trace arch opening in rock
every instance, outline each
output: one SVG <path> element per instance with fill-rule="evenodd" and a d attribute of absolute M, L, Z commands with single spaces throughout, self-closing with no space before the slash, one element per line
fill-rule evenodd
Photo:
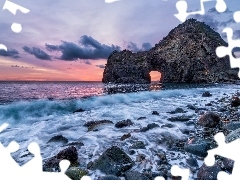
<path fill-rule="evenodd" d="M 150 77 L 151 83 L 157 83 L 161 82 L 161 78 L 162 76 L 161 72 L 157 71 L 152 71 L 149 73 Z"/>

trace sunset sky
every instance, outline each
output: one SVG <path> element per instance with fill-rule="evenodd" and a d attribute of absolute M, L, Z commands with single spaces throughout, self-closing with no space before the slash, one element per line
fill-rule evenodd
<path fill-rule="evenodd" d="M 178 0 L 123 0 L 112 3 L 107 3 L 103 0 L 58 0 L 54 1 L 44 0 L 10 0 L 13 2 L 30 10 L 30 13 L 25 14 L 18 11 L 15 16 L 7 10 L 0 11 L 0 44 L 7 45 L 8 51 L 0 50 L 0 80 L 37 80 L 60 81 L 101 81 L 102 75 L 107 58 L 113 50 L 121 50 L 128 49 L 134 52 L 139 51 L 147 50 L 152 47 L 168 34 L 169 31 L 181 23 L 174 15 L 177 11 L 175 5 Z M 240 3 L 236 0 L 226 0 L 229 9 L 224 13 L 220 14 L 214 8 L 216 1 L 204 2 L 206 13 L 204 16 L 196 15 L 195 18 L 205 22 L 219 32 L 226 26 L 231 27 L 235 30 L 234 34 L 235 38 L 240 38 L 240 24 L 233 22 L 233 13 L 240 9 Z M 188 11 L 195 11 L 200 9 L 200 0 L 188 0 Z M 10 29 L 13 22 L 22 24 L 23 30 L 19 33 L 15 33 Z M 0 5 L 2 8 L 6 0 L 0 0 Z M 225 38 L 224 33 L 221 37 Z"/>

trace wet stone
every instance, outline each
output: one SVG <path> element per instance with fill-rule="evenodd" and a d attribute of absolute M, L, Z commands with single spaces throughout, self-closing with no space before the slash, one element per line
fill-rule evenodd
<path fill-rule="evenodd" d="M 195 106 L 190 104 L 186 106 L 188 107 L 187 108 L 192 110 L 196 110 L 199 109 Z"/>
<path fill-rule="evenodd" d="M 230 133 L 226 136 L 226 142 L 228 143 L 233 141 L 239 138 L 240 138 L 240 128 L 239 128 L 235 130 Z"/>
<path fill-rule="evenodd" d="M 52 172 L 53 171 L 60 171 L 59 165 L 60 161 L 66 159 L 64 160 L 69 160 L 71 166 L 75 166 L 79 164 L 78 161 L 78 156 L 77 149 L 73 146 L 71 146 L 59 152 L 57 155 L 50 158 L 44 161 L 43 166 L 43 170 L 46 171 Z"/>
<path fill-rule="evenodd" d="M 145 146 L 143 142 L 142 141 L 139 141 L 135 142 L 131 147 L 130 145 L 130 149 L 145 149 Z"/>
<path fill-rule="evenodd" d="M 204 114 L 199 118 L 199 120 L 197 122 L 198 125 L 205 127 L 213 128 L 217 126 L 220 121 L 220 119 L 219 115 L 212 112 L 208 112 Z"/>
<path fill-rule="evenodd" d="M 86 111 L 81 108 L 76 110 L 72 113 L 85 112 L 83 111 Z"/>
<path fill-rule="evenodd" d="M 207 152 L 210 148 L 210 143 L 206 142 L 204 139 L 196 138 L 195 139 L 197 140 L 195 140 L 190 143 L 185 144 L 184 149 L 185 151 L 197 156 L 204 157 L 208 156 L 207 155 Z"/>
<path fill-rule="evenodd" d="M 232 107 L 236 107 L 240 105 L 240 98 L 237 96 L 233 96 L 231 99 L 231 105 Z"/>
<path fill-rule="evenodd" d="M 153 110 L 152 115 L 158 115 L 160 114 L 156 111 L 154 111 Z"/>
<path fill-rule="evenodd" d="M 69 143 L 63 146 L 75 146 L 77 148 L 82 148 L 80 147 L 85 145 L 81 142 L 72 142 L 70 143 Z"/>
<path fill-rule="evenodd" d="M 125 173 L 125 179 L 128 180 L 150 180 L 148 177 L 141 173 L 136 171 L 129 171 Z"/>
<path fill-rule="evenodd" d="M 117 128 L 121 128 L 133 125 L 134 124 L 131 120 L 127 119 L 127 120 L 120 121 L 115 124 L 116 129 Z"/>
<path fill-rule="evenodd" d="M 122 140 L 120 141 L 123 141 L 128 138 L 132 136 L 131 135 L 129 132 L 128 134 L 124 134 L 120 139 Z"/>
<path fill-rule="evenodd" d="M 176 126 L 172 124 L 167 123 L 169 124 L 165 124 L 160 127 L 162 128 L 172 128 Z"/>
<path fill-rule="evenodd" d="M 203 93 L 202 96 L 203 97 L 211 97 L 213 95 L 209 92 L 207 91 Z"/>
<path fill-rule="evenodd" d="M 158 124 L 154 123 L 150 124 L 148 124 L 147 127 L 144 127 L 140 129 L 140 132 L 145 132 L 152 129 L 159 127 L 160 127 Z"/>
<path fill-rule="evenodd" d="M 231 122 L 223 126 L 223 129 L 226 130 L 230 131 L 234 131 L 239 128 L 240 128 L 240 122 Z"/>
<path fill-rule="evenodd" d="M 136 120 L 141 120 L 146 119 L 146 117 L 140 117 Z"/>
<path fill-rule="evenodd" d="M 109 120 L 102 120 L 98 121 L 92 121 L 86 122 L 83 126 L 88 128 L 88 131 L 92 131 L 98 126 L 104 124 L 113 124 L 113 122 Z"/>
<path fill-rule="evenodd" d="M 168 112 L 166 113 L 173 114 L 182 113 L 186 113 L 188 111 L 185 111 L 181 108 L 177 108 L 173 111 Z"/>
<path fill-rule="evenodd" d="M 198 172 L 197 176 L 197 180 L 217 180 L 217 176 L 220 171 L 221 171 L 221 167 L 216 163 L 212 166 L 207 166 L 204 164 L 201 166 Z"/>
<path fill-rule="evenodd" d="M 130 169 L 131 169 L 134 164 L 134 163 L 128 155 L 118 147 L 116 146 L 112 146 L 112 147 L 106 150 L 99 158 L 89 165 L 88 166 L 88 167 L 90 170 L 94 170 L 98 169 L 99 170 L 107 175 L 114 175 L 119 176 L 124 172 Z"/>
<path fill-rule="evenodd" d="M 52 143 L 58 143 L 67 144 L 68 143 L 68 139 L 65 137 L 61 135 L 57 135 L 53 137 L 47 142 L 47 144 Z"/>
<path fill-rule="evenodd" d="M 197 160 L 194 158 L 191 157 L 186 160 L 187 164 L 191 167 L 197 167 L 195 168 L 199 167 Z"/>
<path fill-rule="evenodd" d="M 188 121 L 191 120 L 192 116 L 187 116 L 184 115 L 180 116 L 172 117 L 168 118 L 168 121 L 175 122 L 179 121 L 182 122 Z"/>
<path fill-rule="evenodd" d="M 108 175 L 98 178 L 98 180 L 122 180 L 118 177 L 113 175 Z"/>
<path fill-rule="evenodd" d="M 74 180 L 78 180 L 82 178 L 84 176 L 88 174 L 88 171 L 80 169 L 81 168 L 75 167 L 70 167 L 65 173 L 70 179 Z"/>

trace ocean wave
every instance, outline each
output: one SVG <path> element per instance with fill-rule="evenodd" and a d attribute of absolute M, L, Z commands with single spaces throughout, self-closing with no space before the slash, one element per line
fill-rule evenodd
<path fill-rule="evenodd" d="M 139 102 L 150 101 L 164 99 L 170 101 L 174 101 L 174 98 L 183 96 L 196 97 L 196 96 L 201 97 L 201 93 L 207 90 L 211 92 L 222 92 L 224 89 L 215 87 L 216 88 L 205 88 L 183 89 L 177 89 L 154 91 L 146 91 L 131 93 L 122 93 L 107 95 L 97 96 L 93 96 L 85 98 L 77 99 L 63 100 L 45 99 L 26 101 L 20 101 L 7 104 L 3 105 L 0 105 L 0 121 L 12 121 L 15 123 L 22 122 L 27 119 L 31 119 L 46 118 L 53 116 L 61 116 L 65 114 L 69 114 L 80 108 L 87 111 L 105 106 L 110 106 L 123 103 L 124 104 L 138 103 Z M 225 87 L 226 93 L 228 88 Z"/>
<path fill-rule="evenodd" d="M 188 90 L 173 90 L 142 92 L 121 94 L 117 94 L 98 96 L 94 96 L 82 99 L 74 100 L 58 100 L 46 99 L 27 101 L 22 101 L 10 103 L 11 104 L 0 105 L 0 121 L 6 121 L 12 120 L 16 123 L 23 120 L 27 118 L 34 118 L 47 117 L 53 115 L 57 115 L 59 116 L 65 114 L 72 113 L 76 110 L 80 108 L 84 110 L 90 110 L 96 108 L 100 108 L 103 106 L 109 106 L 121 103 L 130 104 L 135 102 L 139 102 L 151 100 L 157 100 L 163 98 L 172 98 L 180 96 L 186 96 L 190 94 L 196 93 L 200 93 L 201 91 L 200 89 L 196 89 Z"/>

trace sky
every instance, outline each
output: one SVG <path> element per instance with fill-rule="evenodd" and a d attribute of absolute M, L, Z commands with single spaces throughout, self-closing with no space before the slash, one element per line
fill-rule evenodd
<path fill-rule="evenodd" d="M 0 50 L 0 80 L 22 80 L 45 81 L 101 81 L 104 68 L 108 57 L 113 50 L 122 50 L 127 49 L 134 52 L 148 50 L 156 44 L 169 33 L 169 31 L 181 23 L 174 15 L 178 13 L 176 7 L 177 0 L 121 0 L 111 3 L 107 3 L 103 0 L 59 0 L 55 1 L 43 0 L 12 0 L 10 1 L 30 10 L 30 12 L 25 14 L 19 11 L 15 15 L 7 10 L 0 11 L 0 44 L 5 44 L 8 50 Z M 236 0 L 225 0 L 228 7 L 227 11 L 221 14 L 217 12 L 215 8 L 216 0 L 204 3 L 205 11 L 205 15 L 194 15 L 190 17 L 195 18 L 206 23 L 220 33 L 226 27 L 230 27 L 234 29 L 234 39 L 240 38 L 240 23 L 233 22 L 233 13 L 240 10 L 240 3 Z M 192 12 L 200 10 L 200 0 L 188 0 L 188 11 Z M 12 23 L 18 23 L 22 25 L 22 32 L 16 33 L 11 30 Z M 154 73 L 152 76 L 152 80 L 157 79 L 159 74 Z M 4 7 L 5 0 L 0 0 L 0 7 Z M 227 39 L 225 34 L 221 34 L 223 38 Z"/>

